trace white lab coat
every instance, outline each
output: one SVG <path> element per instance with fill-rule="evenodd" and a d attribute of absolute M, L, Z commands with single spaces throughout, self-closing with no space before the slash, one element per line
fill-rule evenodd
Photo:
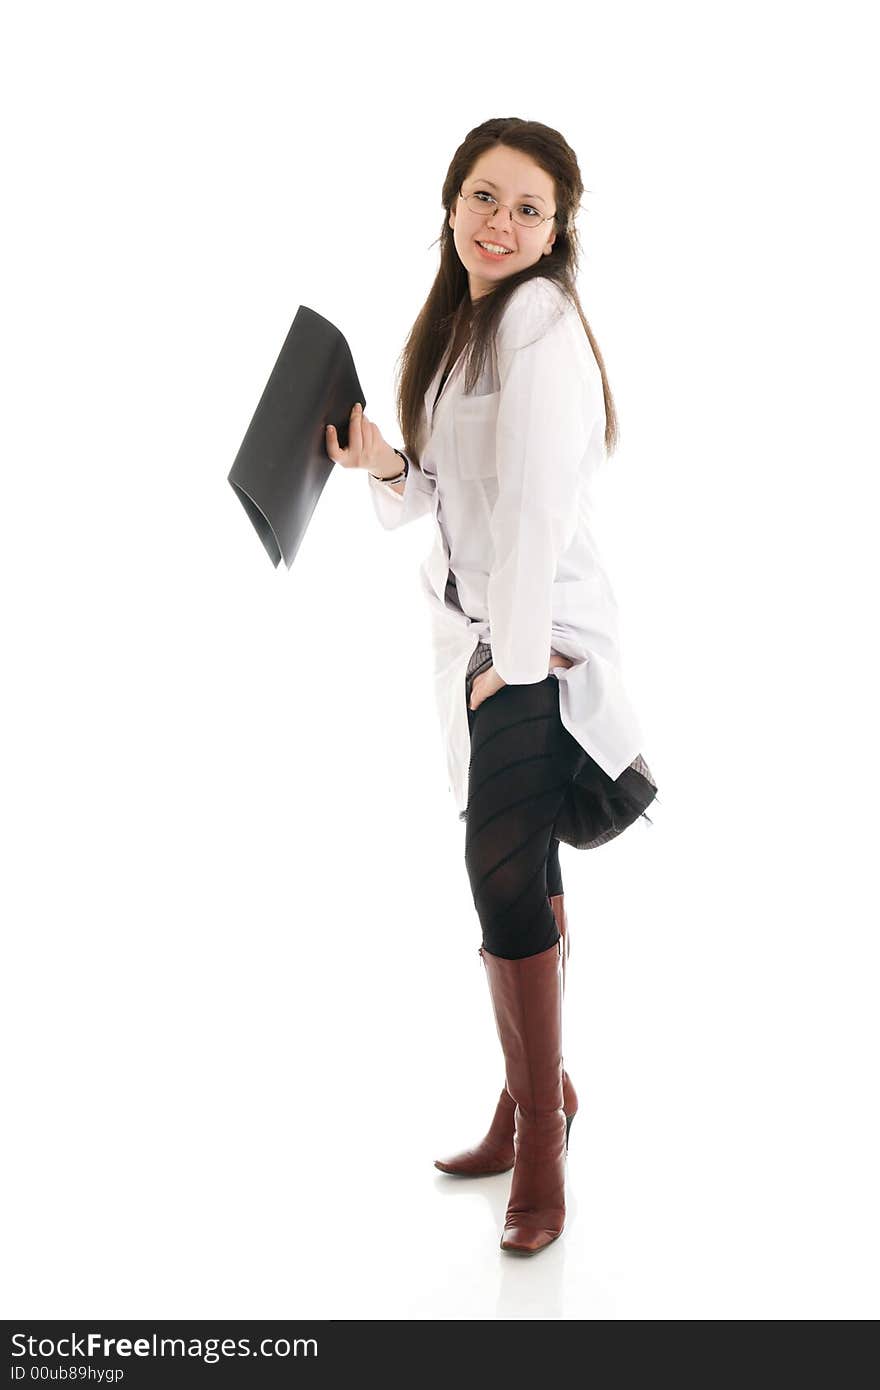
<path fill-rule="evenodd" d="M 380 523 L 389 530 L 431 512 L 437 524 L 433 547 L 420 568 L 420 576 L 432 620 L 435 695 L 446 751 L 449 781 L 459 812 L 466 810 L 470 744 L 464 681 L 469 660 L 479 641 L 491 643 L 495 668 L 506 684 L 530 684 L 547 678 L 552 650 L 572 659 L 572 666 L 551 668 L 560 686 L 560 719 L 576 740 L 613 780 L 642 752 L 643 734 L 625 691 L 620 670 L 616 603 L 590 532 L 590 479 L 605 455 L 605 413 L 601 374 L 576 308 L 554 283 L 541 276 L 519 285 L 506 306 L 484 371 L 472 394 L 462 392 L 466 351 L 458 356 L 434 409 L 434 399 L 451 344 L 426 393 L 418 464 L 411 458 L 403 496 L 370 475 L 368 484 Z M 445 600 L 449 569 L 454 574 L 463 612 Z"/>

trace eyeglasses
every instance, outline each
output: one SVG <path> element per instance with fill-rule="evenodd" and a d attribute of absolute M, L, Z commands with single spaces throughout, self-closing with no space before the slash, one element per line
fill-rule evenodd
<path fill-rule="evenodd" d="M 507 206 L 513 220 L 519 225 L 524 227 L 535 228 L 554 218 L 555 212 L 545 217 L 541 216 L 539 210 L 528 204 L 518 205 L 514 208 L 499 203 L 490 193 L 480 190 L 474 192 L 467 196 L 459 189 L 459 196 L 471 211 L 482 217 L 488 217 L 500 207 Z"/>

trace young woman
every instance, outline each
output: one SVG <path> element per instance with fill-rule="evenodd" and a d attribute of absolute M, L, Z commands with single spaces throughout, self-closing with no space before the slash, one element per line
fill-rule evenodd
<path fill-rule="evenodd" d="M 405 450 L 394 449 L 356 404 L 351 415 L 347 450 L 328 427 L 327 455 L 345 467 L 366 468 L 378 519 L 388 529 L 432 512 L 436 541 L 420 572 L 433 623 L 437 704 L 445 736 L 450 783 L 465 830 L 465 862 L 482 933 L 481 952 L 505 1063 L 506 1079 L 488 1133 L 476 1148 L 435 1163 L 444 1172 L 472 1176 L 513 1170 L 501 1248 L 534 1254 L 563 1230 L 565 1155 L 578 1098 L 562 1063 L 562 1001 L 569 944 L 558 853 L 560 840 L 580 849 L 603 845 L 643 815 L 657 793 L 621 677 L 615 601 L 590 531 L 590 477 L 616 444 L 616 417 L 601 355 L 583 314 L 576 290 L 578 247 L 574 220 L 584 188 L 575 155 L 559 133 L 535 121 L 493 119 L 472 130 L 454 156 L 444 183 L 440 270 L 404 349 L 397 404 Z"/>

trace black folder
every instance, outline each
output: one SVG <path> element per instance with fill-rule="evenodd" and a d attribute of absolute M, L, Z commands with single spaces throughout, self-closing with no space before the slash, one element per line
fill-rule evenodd
<path fill-rule="evenodd" d="M 227 478 L 242 504 L 275 567 L 283 559 L 289 570 L 326 482 L 335 465 L 325 451 L 325 424 L 334 423 L 340 447 L 348 447 L 348 421 L 354 403 L 366 404 L 348 344 L 334 324 L 306 306 L 300 304 Z"/>

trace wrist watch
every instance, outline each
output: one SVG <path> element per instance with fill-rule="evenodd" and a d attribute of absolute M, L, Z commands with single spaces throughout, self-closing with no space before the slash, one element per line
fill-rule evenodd
<path fill-rule="evenodd" d="M 383 477 L 371 473 L 372 477 L 377 480 L 389 484 L 396 484 L 406 480 L 408 475 L 409 461 L 404 453 L 400 450 L 395 448 L 394 451 L 404 462 L 404 467 L 398 475 L 391 477 Z"/>

